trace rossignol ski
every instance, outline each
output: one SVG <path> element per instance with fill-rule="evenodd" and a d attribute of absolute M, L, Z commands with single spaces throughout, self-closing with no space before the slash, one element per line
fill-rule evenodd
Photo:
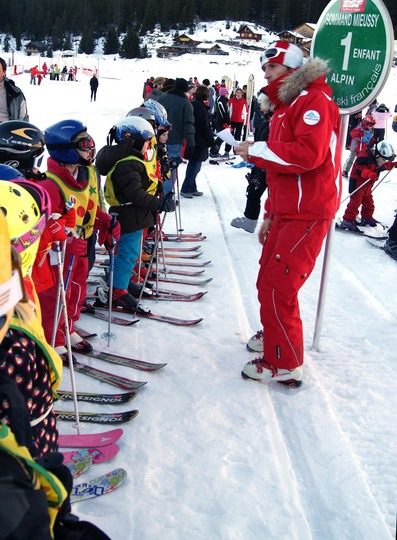
<path fill-rule="evenodd" d="M 138 410 L 130 410 L 130 411 L 111 413 L 103 413 L 99 412 L 95 413 L 91 412 L 79 412 L 79 421 L 83 422 L 99 424 L 113 424 L 113 425 L 125 423 L 131 420 L 137 416 L 139 412 Z M 57 416 L 57 420 L 61 421 L 65 421 L 76 422 L 76 416 L 74 412 L 70 411 L 55 411 Z"/>
<path fill-rule="evenodd" d="M 97 404 L 110 405 L 119 405 L 127 403 L 133 400 L 137 396 L 137 392 L 130 392 L 110 394 L 100 393 L 77 392 L 77 400 L 79 401 Z M 57 394 L 58 398 L 64 401 L 73 401 L 73 392 L 69 391 L 61 390 L 57 390 Z"/>

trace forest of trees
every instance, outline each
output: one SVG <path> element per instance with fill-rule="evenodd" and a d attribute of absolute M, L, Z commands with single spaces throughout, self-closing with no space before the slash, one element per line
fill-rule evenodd
<path fill-rule="evenodd" d="M 81 36 L 80 52 L 92 53 L 96 39 L 106 37 L 107 53 L 119 52 L 124 56 L 132 58 L 145 53 L 139 47 L 139 36 L 159 25 L 163 31 L 188 27 L 193 32 L 198 21 L 228 20 L 233 21 L 249 21 L 265 26 L 268 30 L 277 31 L 292 28 L 303 22 L 316 22 L 324 7 L 328 4 L 328 0 L 224 0 L 220 2 L 212 0 L 16 0 L 12 3 L 7 0 L 0 0 L 0 32 L 14 37 L 19 49 L 22 38 L 46 43 L 48 50 L 71 48 L 72 36 Z M 396 31 L 397 27 L 397 0 L 383 0 L 389 11 Z M 120 44 L 118 39 L 120 35 L 125 36 Z"/>

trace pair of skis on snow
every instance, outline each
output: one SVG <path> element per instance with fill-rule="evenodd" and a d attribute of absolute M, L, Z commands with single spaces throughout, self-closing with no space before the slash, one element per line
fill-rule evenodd
<path fill-rule="evenodd" d="M 144 381 L 137 381 L 98 369 L 80 362 L 74 358 L 73 368 L 76 372 L 84 374 L 100 381 L 117 387 L 128 392 L 134 392 L 148 383 Z M 92 352 L 83 354 L 82 356 L 88 357 L 104 361 L 110 363 L 124 366 L 143 371 L 156 371 L 164 367 L 167 363 L 152 363 L 139 360 L 121 355 L 113 354 L 101 351 L 93 350 Z M 70 418 L 61 418 L 65 420 L 75 420 L 71 415 Z M 104 415 L 102 423 L 107 423 Z M 126 418 L 120 418 L 120 421 L 127 421 Z M 61 397 L 65 395 L 60 391 Z M 88 415 L 86 421 L 90 421 Z M 130 421 L 134 416 L 128 418 Z M 113 419 L 110 423 L 114 423 Z M 95 421 L 98 422 L 98 417 Z"/>
<path fill-rule="evenodd" d="M 116 429 L 111 431 L 94 434 L 64 435 L 59 435 L 59 447 L 64 448 L 77 448 L 80 450 L 67 451 L 63 452 L 64 457 L 64 461 L 75 478 L 87 471 L 92 465 L 106 462 L 114 458 L 119 451 L 119 447 L 116 443 L 123 434 L 123 429 Z M 107 473 L 82 483 L 73 486 L 70 499 L 72 504 L 92 498 L 105 495 L 110 493 L 122 485 L 127 477 L 127 471 L 122 468 L 115 468 Z"/>

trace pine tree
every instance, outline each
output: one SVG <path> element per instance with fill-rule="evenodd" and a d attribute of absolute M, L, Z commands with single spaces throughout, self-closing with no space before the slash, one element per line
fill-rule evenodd
<path fill-rule="evenodd" d="M 108 31 L 104 42 L 104 54 L 116 54 L 119 52 L 120 46 L 119 40 L 114 26 L 111 26 Z"/>
<path fill-rule="evenodd" d="M 95 45 L 95 41 L 93 32 L 92 32 L 91 28 L 87 28 L 82 34 L 82 37 L 79 44 L 79 51 L 80 53 L 91 54 L 94 52 Z"/>
<path fill-rule="evenodd" d="M 139 37 L 136 31 L 136 27 L 129 27 L 120 48 L 120 56 L 124 58 L 141 58 L 141 53 L 139 43 Z"/>
<path fill-rule="evenodd" d="M 10 41 L 11 37 L 10 34 L 7 33 L 4 39 L 3 44 L 3 50 L 8 53 L 10 50 Z"/>

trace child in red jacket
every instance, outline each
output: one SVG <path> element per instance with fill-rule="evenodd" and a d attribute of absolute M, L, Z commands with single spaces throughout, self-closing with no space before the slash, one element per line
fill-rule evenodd
<path fill-rule="evenodd" d="M 351 142 L 350 143 L 350 155 L 343 167 L 343 177 L 348 178 L 348 174 L 358 154 L 362 152 L 366 146 L 371 146 L 375 141 L 373 128 L 376 122 L 372 115 L 366 115 L 362 121 L 350 131 Z"/>
<path fill-rule="evenodd" d="M 360 225 L 374 227 L 378 224 L 377 220 L 373 218 L 374 208 L 374 203 L 372 195 L 372 188 L 379 176 L 380 172 L 391 169 L 397 165 L 397 162 L 392 162 L 395 157 L 393 147 L 385 141 L 381 141 L 372 149 L 366 147 L 357 157 L 354 163 L 350 180 L 349 190 L 351 194 L 350 200 L 347 206 L 341 223 L 339 227 L 349 231 L 361 233 L 355 221 L 361 206 L 361 220 Z"/>
<path fill-rule="evenodd" d="M 230 117 L 231 125 L 231 130 L 236 140 L 240 141 L 241 137 L 242 129 L 248 113 L 248 108 L 246 99 L 243 96 L 243 92 L 241 88 L 238 88 L 234 96 L 230 99 L 229 104 Z"/>

